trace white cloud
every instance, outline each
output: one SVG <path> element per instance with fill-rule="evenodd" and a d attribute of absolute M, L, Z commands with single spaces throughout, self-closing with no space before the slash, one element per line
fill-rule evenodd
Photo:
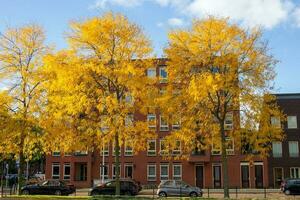
<path fill-rule="evenodd" d="M 296 26 L 300 28 L 300 6 L 296 8 L 293 12 L 293 17 L 296 24 Z"/>
<path fill-rule="evenodd" d="M 159 27 L 163 27 L 164 25 L 164 23 L 162 22 L 158 22 L 156 25 Z"/>
<path fill-rule="evenodd" d="M 93 8 L 97 8 L 104 9 L 109 5 L 113 5 L 125 7 L 134 7 L 142 4 L 144 2 L 141 0 L 96 0 L 94 4 L 94 5 L 90 6 Z"/>
<path fill-rule="evenodd" d="M 182 26 L 184 23 L 182 19 L 178 18 L 172 18 L 168 19 L 168 24 L 171 26 Z"/>
<path fill-rule="evenodd" d="M 230 17 L 230 19 L 238 21 L 242 23 L 243 25 L 252 27 L 258 25 L 267 28 L 271 28 L 286 20 L 288 16 L 294 5 L 290 0 L 194 0 L 186 9 L 186 13 L 188 13 L 195 17 L 203 17 L 209 15 L 214 15 L 222 17 Z"/>

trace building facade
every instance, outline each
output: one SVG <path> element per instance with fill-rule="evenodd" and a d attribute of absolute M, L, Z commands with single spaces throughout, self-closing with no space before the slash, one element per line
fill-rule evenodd
<path fill-rule="evenodd" d="M 147 142 L 149 147 L 147 151 L 134 154 L 131 148 L 124 146 L 121 149 L 121 167 L 120 169 L 122 178 L 130 177 L 138 181 L 143 185 L 158 185 L 161 180 L 174 179 L 182 180 L 191 185 L 198 186 L 202 188 L 223 188 L 221 156 L 219 151 L 215 151 L 208 150 L 200 152 L 193 152 L 187 160 L 164 159 L 161 155 L 164 151 L 163 143 L 163 139 L 171 130 L 180 128 L 180 124 L 168 124 L 159 113 L 154 113 L 144 116 L 144 120 L 148 120 L 150 128 L 157 132 L 157 138 Z M 76 152 L 70 155 L 64 155 L 56 151 L 52 155 L 48 155 L 46 161 L 46 178 L 51 179 L 60 179 L 69 181 L 77 187 L 89 187 L 99 182 L 102 178 L 103 170 L 105 179 L 113 179 L 115 175 L 114 156 L 112 145 L 107 145 L 102 153 L 98 151 L 90 152 Z M 234 147 L 234 140 L 227 151 L 228 157 L 229 183 L 230 187 L 249 188 L 260 188 L 268 186 L 269 178 L 267 160 L 258 158 L 254 158 L 254 162 L 250 164 L 246 160 L 246 156 L 242 154 L 240 149 Z M 163 81 L 167 79 L 165 60 L 162 59 L 158 61 L 156 66 L 146 72 L 149 77 L 155 77 L 159 76 L 162 81 L 160 85 L 167 84 Z M 225 125 L 229 128 L 233 128 L 233 116 L 229 117 Z M 180 154 L 180 148 L 171 152 L 176 155 Z"/>
<path fill-rule="evenodd" d="M 282 127 L 286 135 L 284 141 L 272 142 L 272 152 L 268 160 L 269 170 L 268 168 L 270 186 L 277 188 L 280 186 L 282 180 L 286 178 L 300 178 L 300 165 L 299 150 L 300 134 L 298 116 L 300 113 L 300 94 L 276 94 L 277 102 L 280 107 L 283 111 L 286 116 L 286 122 L 282 123 L 277 119 L 271 119 L 271 121 L 275 126 Z"/>

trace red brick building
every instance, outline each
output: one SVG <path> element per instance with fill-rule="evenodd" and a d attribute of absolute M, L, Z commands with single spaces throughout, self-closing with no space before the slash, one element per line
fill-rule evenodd
<path fill-rule="evenodd" d="M 172 179 L 180 179 L 192 185 L 196 185 L 202 188 L 222 188 L 223 183 L 222 178 L 222 170 L 221 157 L 218 152 L 208 150 L 204 152 L 196 152 L 192 154 L 188 160 L 165 160 L 160 156 L 161 148 L 161 140 L 167 135 L 170 130 L 178 128 L 178 124 L 167 124 L 159 114 L 150 114 L 144 118 L 155 122 L 152 128 L 156 129 L 158 135 L 157 139 L 149 141 L 149 151 L 141 152 L 134 156 L 131 148 L 121 147 L 120 169 L 122 178 L 131 177 L 145 185 L 150 184 L 159 184 L 161 180 Z M 101 179 L 101 171 L 103 152 L 96 151 L 94 152 L 77 152 L 71 155 L 64 155 L 57 152 L 46 157 L 46 178 L 62 179 L 67 180 L 79 187 L 89 187 Z M 250 165 L 245 159 L 245 155 L 242 155 L 240 149 L 235 148 L 233 141 L 231 149 L 227 149 L 228 155 L 228 163 L 230 187 L 253 188 L 259 188 L 268 186 L 268 168 L 266 160 L 257 159 Z M 105 164 L 104 166 L 105 178 L 110 179 L 114 178 L 114 158 L 112 146 L 105 148 L 104 155 Z M 160 60 L 155 68 L 148 70 L 147 75 L 151 77 L 159 76 L 163 81 L 166 77 L 165 64 L 164 60 Z M 172 152 L 176 154 L 181 152 Z M 232 124 L 227 125 L 232 126 Z"/>

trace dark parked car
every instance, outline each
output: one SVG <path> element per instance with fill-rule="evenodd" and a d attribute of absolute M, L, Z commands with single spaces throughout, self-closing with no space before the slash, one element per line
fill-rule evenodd
<path fill-rule="evenodd" d="M 47 180 L 40 183 L 35 184 L 31 185 L 27 185 L 23 187 L 22 186 L 21 193 L 24 195 L 34 194 L 47 195 L 67 195 L 71 194 L 75 192 L 75 188 L 73 185 L 69 185 L 62 181 L 56 180 Z"/>
<path fill-rule="evenodd" d="M 292 179 L 287 179 L 282 182 L 281 185 L 281 191 L 285 193 L 287 195 L 296 194 L 300 194 L 300 179 L 294 179 L 290 178 Z"/>
<path fill-rule="evenodd" d="M 116 181 L 114 180 L 108 182 L 95 187 L 91 190 L 89 194 L 92 196 L 101 195 L 115 195 L 116 185 Z M 120 194 L 122 195 L 126 195 L 130 196 L 133 195 L 137 195 L 139 191 L 139 187 L 137 183 L 135 181 L 131 180 L 120 180 Z"/>
<path fill-rule="evenodd" d="M 182 181 L 176 180 L 168 180 L 166 181 L 162 181 L 158 187 L 157 194 L 157 195 L 161 197 L 174 196 L 185 196 L 196 197 L 200 196 L 200 198 L 203 194 L 202 190 L 200 188 L 191 186 Z"/>

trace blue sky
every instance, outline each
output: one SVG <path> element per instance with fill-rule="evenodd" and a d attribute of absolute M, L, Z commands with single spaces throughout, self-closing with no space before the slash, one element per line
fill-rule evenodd
<path fill-rule="evenodd" d="M 46 32 L 48 44 L 55 44 L 57 49 L 61 49 L 67 46 L 64 38 L 64 34 L 68 29 L 68 23 L 72 20 L 80 20 L 100 14 L 106 11 L 116 11 L 127 15 L 130 20 L 137 23 L 143 28 L 145 32 L 152 40 L 156 55 L 161 55 L 163 47 L 167 45 L 167 34 L 168 30 L 189 26 L 192 18 L 202 18 L 210 14 L 220 16 L 228 16 L 231 20 L 240 24 L 245 27 L 261 26 L 264 31 L 264 37 L 269 43 L 270 52 L 280 61 L 276 67 L 277 75 L 275 82 L 276 89 L 275 92 L 285 93 L 296 92 L 300 92 L 300 0 L 1 0 L 0 15 L 0 32 L 4 31 L 7 26 L 19 26 L 28 23 L 37 23 L 43 26 Z"/>

